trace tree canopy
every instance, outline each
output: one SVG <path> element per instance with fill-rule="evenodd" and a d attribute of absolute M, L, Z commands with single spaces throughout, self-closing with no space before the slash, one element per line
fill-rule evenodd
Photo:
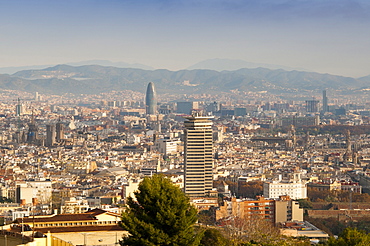
<path fill-rule="evenodd" d="M 139 184 L 138 191 L 134 192 L 136 200 L 131 197 L 128 198 L 126 211 L 122 215 L 122 221 L 121 226 L 130 233 L 128 236 L 123 238 L 120 245 L 132 245 L 149 246 L 160 245 L 185 246 L 198 245 L 200 240 L 201 235 L 194 232 L 193 226 L 197 219 L 197 210 L 189 202 L 189 198 L 176 186 L 167 178 L 161 175 L 155 175 L 152 177 L 147 177 Z"/>
<path fill-rule="evenodd" d="M 13 202 L 13 200 L 5 197 L 1 197 L 0 195 L 0 203 L 9 203 Z"/>
<path fill-rule="evenodd" d="M 360 231 L 355 228 L 347 228 L 339 235 L 338 239 L 330 238 L 327 244 L 329 246 L 361 246 L 370 245 L 370 234 L 366 234 L 365 232 L 360 230 Z"/>
<path fill-rule="evenodd" d="M 212 228 L 207 228 L 209 229 L 205 230 L 204 234 L 200 242 L 200 246 L 212 246 L 210 245 L 225 246 L 232 245 L 230 241 L 220 232 L 220 230 Z"/>

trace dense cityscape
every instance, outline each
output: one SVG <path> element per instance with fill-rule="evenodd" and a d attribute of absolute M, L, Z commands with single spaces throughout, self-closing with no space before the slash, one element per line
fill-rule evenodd
<path fill-rule="evenodd" d="M 39 0 L 0 1 L 0 246 L 353 246 L 370 245 L 370 0 L 247 0 L 67 0 L 61 1 Z"/>
<path fill-rule="evenodd" d="M 158 174 L 164 175 L 187 195 L 198 213 L 197 226 L 220 229 L 226 238 L 258 241 L 261 235 L 252 238 L 252 224 L 262 221 L 260 231 L 272 227 L 279 229 L 279 235 L 314 243 L 325 241 L 331 236 L 340 234 L 347 226 L 369 231 L 370 219 L 369 207 L 370 119 L 370 103 L 354 103 L 332 96 L 329 90 L 301 101 L 280 99 L 276 96 L 257 97 L 254 93 L 241 99 L 237 92 L 214 95 L 157 94 L 155 83 L 149 82 L 145 93 L 130 91 L 116 91 L 94 95 L 53 95 L 6 90 L 2 92 L 0 123 L 1 156 L 0 165 L 0 206 L 3 240 L 10 245 L 14 237 L 29 245 L 38 245 L 36 240 L 48 240 L 55 245 L 115 245 L 128 234 L 119 224 L 129 197 L 133 197 L 143 179 Z"/>

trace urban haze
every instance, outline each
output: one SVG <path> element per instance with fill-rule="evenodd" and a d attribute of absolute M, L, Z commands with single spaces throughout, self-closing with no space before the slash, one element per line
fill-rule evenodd
<path fill-rule="evenodd" d="M 364 245 L 369 244 L 370 222 L 370 52 L 370 2 L 363 0 L 275 0 L 209 0 L 77 1 L 16 0 L 0 2 L 0 226 L 0 245 L 54 246 L 93 245 L 170 245 L 179 238 L 178 242 L 191 242 L 195 245 L 308 245 L 312 244 L 335 245 L 352 239 L 352 235 Z M 188 226 L 186 235 L 185 231 L 177 230 L 179 224 Z M 157 203 L 146 211 L 149 200 Z M 197 215 L 188 220 L 184 214 Z"/>

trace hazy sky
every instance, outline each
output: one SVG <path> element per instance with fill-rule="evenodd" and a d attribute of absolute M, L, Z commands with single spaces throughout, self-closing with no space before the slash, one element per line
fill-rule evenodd
<path fill-rule="evenodd" d="M 360 0 L 157 0 L 33 0 L 0 0 L 0 67 L 53 64 L 100 59 L 133 63 L 140 63 L 154 67 L 175 70 L 183 69 L 205 59 L 218 58 L 241 59 L 245 61 L 299 67 L 318 72 L 357 77 L 370 74 L 370 1 Z"/>

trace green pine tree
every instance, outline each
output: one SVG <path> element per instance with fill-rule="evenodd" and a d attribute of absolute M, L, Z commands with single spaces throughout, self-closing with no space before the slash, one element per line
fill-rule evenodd
<path fill-rule="evenodd" d="M 337 239 L 331 238 L 329 240 L 327 244 L 327 245 L 332 246 L 366 246 L 370 245 L 370 235 L 365 232 L 360 230 L 360 231 L 355 228 L 346 228 L 339 236 Z"/>
<path fill-rule="evenodd" d="M 158 245 L 187 246 L 198 245 L 200 240 L 201 235 L 194 232 L 194 224 L 197 220 L 197 211 L 189 202 L 189 198 L 176 186 L 167 178 L 161 175 L 155 175 L 152 177 L 147 177 L 139 184 L 138 191 L 134 193 L 136 198 L 136 202 L 133 198 L 129 197 L 127 203 L 127 208 L 125 212 L 122 216 L 122 227 L 129 232 L 129 236 L 122 238 L 121 245 L 155 246 Z"/>

